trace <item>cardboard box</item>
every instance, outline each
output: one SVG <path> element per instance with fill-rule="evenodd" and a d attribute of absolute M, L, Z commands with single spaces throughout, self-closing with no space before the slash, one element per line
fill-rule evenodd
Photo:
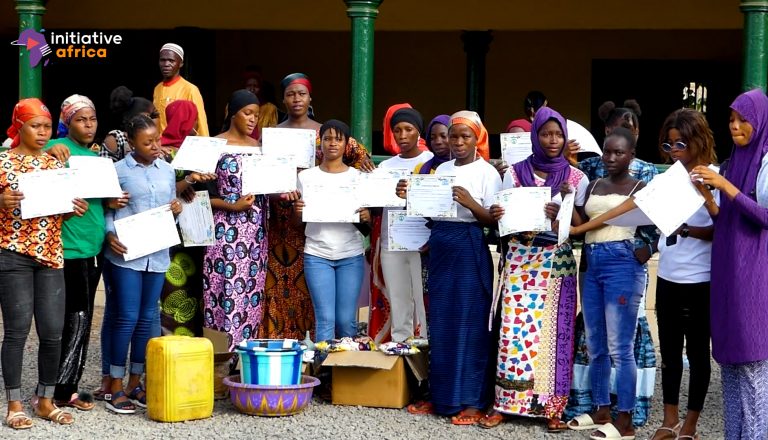
<path fill-rule="evenodd" d="M 395 356 L 387 355 L 377 351 L 368 352 L 364 351 L 356 352 L 355 351 L 330 353 L 322 365 L 332 367 L 332 404 L 392 408 L 400 409 L 408 404 L 410 397 L 406 368 L 410 369 L 419 381 L 426 379 L 427 375 L 427 357 L 425 353 L 412 356 Z"/>

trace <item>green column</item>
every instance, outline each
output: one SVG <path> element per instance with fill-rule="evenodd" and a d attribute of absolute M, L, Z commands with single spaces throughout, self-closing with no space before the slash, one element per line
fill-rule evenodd
<path fill-rule="evenodd" d="M 744 46 L 742 87 L 744 91 L 758 88 L 765 90 L 768 79 L 768 0 L 742 0 L 740 8 L 744 15 Z"/>
<path fill-rule="evenodd" d="M 461 37 L 466 55 L 466 105 L 467 109 L 477 112 L 482 117 L 484 116 L 485 96 L 485 86 L 486 56 L 488 52 L 490 44 L 493 38 L 491 31 L 463 31 Z"/>
<path fill-rule="evenodd" d="M 31 67 L 29 59 L 29 53 L 25 47 L 19 46 L 19 99 L 34 97 L 41 98 L 42 94 L 42 62 L 35 67 Z M 42 17 L 45 12 L 45 8 L 43 4 L 43 0 L 16 0 L 16 8 L 19 18 L 19 32 L 31 28 L 40 31 L 42 24 Z"/>
<path fill-rule="evenodd" d="M 372 121 L 373 93 L 374 32 L 374 23 L 378 13 L 378 7 L 384 0 L 344 0 L 347 6 L 347 14 L 351 20 L 351 31 L 352 35 L 351 44 L 351 106 L 350 111 L 352 135 L 370 151 L 372 147 L 371 143 Z"/>

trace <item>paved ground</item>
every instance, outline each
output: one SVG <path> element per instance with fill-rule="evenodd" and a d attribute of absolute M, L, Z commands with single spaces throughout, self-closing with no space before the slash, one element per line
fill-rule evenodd
<path fill-rule="evenodd" d="M 348 439 L 368 438 L 401 439 L 588 439 L 588 433 L 571 432 L 547 435 L 540 420 L 517 419 L 504 424 L 493 430 L 484 430 L 477 427 L 453 427 L 447 419 L 433 416 L 411 416 L 404 410 L 392 410 L 334 406 L 316 401 L 302 414 L 286 418 L 265 418 L 246 416 L 237 412 L 228 401 L 217 401 L 212 419 L 172 424 L 157 423 L 148 419 L 143 413 L 125 416 L 115 415 L 106 411 L 101 402 L 92 412 L 75 414 L 76 422 L 72 426 L 60 427 L 43 420 L 35 419 L 35 426 L 28 431 L 15 433 L 5 426 L 0 426 L 0 438 L 58 438 L 85 439 L 109 437 L 139 440 L 154 438 L 214 439 L 271 437 L 276 438 L 309 439 L 331 438 Z M 721 414 L 721 394 L 719 371 L 713 362 L 714 369 L 707 403 L 703 413 L 701 431 L 705 439 L 723 438 Z M 98 327 L 93 331 L 89 362 L 82 385 L 85 390 L 95 389 L 100 381 L 99 336 Z M 25 352 L 24 366 L 23 395 L 32 396 L 36 377 L 36 338 L 33 331 Z M 652 428 L 659 425 L 661 417 L 660 389 L 658 385 L 661 375 L 657 373 L 657 388 L 653 409 L 653 416 L 649 425 L 638 430 L 638 440 L 652 435 Z M 102 310 L 99 306 L 96 322 L 100 322 Z M 687 371 L 684 380 L 687 388 Z"/>

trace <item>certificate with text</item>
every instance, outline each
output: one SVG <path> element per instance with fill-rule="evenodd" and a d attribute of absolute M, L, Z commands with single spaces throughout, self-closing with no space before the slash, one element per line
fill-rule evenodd
<path fill-rule="evenodd" d="M 358 196 L 361 207 L 404 207 L 406 203 L 405 199 L 398 197 L 396 193 L 397 183 L 402 179 L 406 179 L 412 172 L 407 169 L 388 169 L 377 169 L 369 173 L 361 173 L 358 179 Z"/>
<path fill-rule="evenodd" d="M 457 204 L 453 199 L 453 188 L 456 178 L 455 176 L 441 175 L 412 175 L 409 179 L 406 208 L 408 216 L 428 217 L 437 218 L 453 218 L 457 217 Z"/>
<path fill-rule="evenodd" d="M 183 205 L 182 211 L 177 218 L 183 241 L 185 247 L 206 246 L 211 246 L 215 244 L 214 223 L 210 198 L 207 191 L 196 191 L 194 199 L 190 202 L 182 201 Z"/>
<path fill-rule="evenodd" d="M 114 164 L 111 159 L 107 158 L 86 156 L 71 156 L 68 161 L 69 168 L 75 170 L 76 188 L 76 196 L 84 199 L 93 198 L 117 198 L 122 197 L 122 192 Z"/>
<path fill-rule="evenodd" d="M 551 201 L 551 190 L 547 187 L 520 187 L 503 190 L 494 195 L 495 203 L 505 209 L 505 214 L 498 222 L 500 236 L 521 232 L 536 232 L 549 231 L 551 227 L 545 213 L 546 204 Z"/>
<path fill-rule="evenodd" d="M 179 235 L 176 226 L 175 220 L 169 204 L 168 204 L 114 221 L 115 232 L 120 242 L 126 247 L 127 251 L 123 256 L 126 261 L 133 260 L 176 245 L 180 243 Z"/>
<path fill-rule="evenodd" d="M 408 217 L 406 210 L 390 210 L 388 213 L 387 225 L 388 231 L 388 251 L 419 251 L 426 243 L 429 238 L 431 231 L 426 225 L 428 221 L 422 217 Z"/>
<path fill-rule="evenodd" d="M 532 154 L 531 133 L 526 132 L 524 133 L 501 133 L 500 136 L 502 159 L 510 166 L 525 159 Z"/>
<path fill-rule="evenodd" d="M 197 136 L 187 136 L 183 142 L 171 163 L 172 167 L 177 170 L 185 170 L 206 173 L 214 173 L 220 156 L 222 151 L 220 148 L 226 145 L 226 140 L 222 138 L 218 138 Z"/>
<path fill-rule="evenodd" d="M 20 203 L 21 215 L 22 219 L 28 219 L 38 217 L 67 213 L 74 211 L 73 199 L 76 198 L 76 183 L 75 170 L 69 169 L 55 169 L 18 174 L 18 190 L 22 192 L 24 196 Z"/>
<path fill-rule="evenodd" d="M 242 160 L 242 194 L 276 194 L 290 192 L 296 190 L 297 176 L 296 169 L 291 159 L 286 157 L 276 157 L 260 155 L 245 156 Z"/>
<path fill-rule="evenodd" d="M 262 148 L 263 154 L 269 156 L 288 157 L 293 161 L 295 168 L 310 168 L 315 166 L 316 145 L 317 139 L 317 131 L 310 129 L 276 128 L 264 128 L 262 134 Z"/>
<path fill-rule="evenodd" d="M 335 185 L 310 184 L 302 186 L 302 197 L 305 203 L 302 213 L 302 221 L 307 222 L 330 223 L 355 223 L 359 222 L 359 214 L 357 211 L 360 207 L 356 197 L 357 186 L 355 184 Z"/>

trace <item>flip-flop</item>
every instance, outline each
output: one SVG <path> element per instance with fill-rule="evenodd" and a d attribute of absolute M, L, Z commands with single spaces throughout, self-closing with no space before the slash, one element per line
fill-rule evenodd
<path fill-rule="evenodd" d="M 593 432 L 593 434 L 588 437 L 592 440 L 635 440 L 635 435 L 626 436 L 622 436 L 616 427 L 611 423 L 606 423 Z M 595 433 L 601 433 L 605 436 L 596 436 Z"/>
<path fill-rule="evenodd" d="M 407 406 L 407 411 L 411 414 L 415 415 L 419 415 L 434 414 L 434 408 L 431 402 L 422 401 L 411 404 Z"/>
<path fill-rule="evenodd" d="M 569 428 L 567 424 L 561 420 L 558 419 L 556 423 L 552 420 L 548 420 L 547 423 L 547 431 L 550 433 L 555 433 L 567 431 Z"/>
<path fill-rule="evenodd" d="M 607 423 L 610 423 L 610 421 L 606 421 L 602 422 L 593 420 L 589 414 L 582 414 L 567 422 L 567 427 L 572 430 L 580 431 L 585 430 L 594 430 L 602 426 Z"/>
<path fill-rule="evenodd" d="M 16 412 L 12 412 L 8 414 L 5 421 L 7 426 L 15 430 L 22 430 L 32 428 L 33 424 L 32 419 L 28 416 L 22 411 L 18 411 Z M 15 420 L 20 420 L 24 422 L 19 425 L 15 426 L 11 423 Z"/>
<path fill-rule="evenodd" d="M 491 429 L 496 427 L 500 425 L 504 421 L 505 417 L 500 413 L 496 412 L 490 415 L 486 414 L 477 422 L 477 426 L 486 429 Z"/>
<path fill-rule="evenodd" d="M 87 393 L 84 393 L 81 395 L 77 393 L 73 393 L 71 399 L 68 401 L 55 401 L 55 405 L 62 407 L 71 407 L 81 411 L 91 411 L 95 406 L 93 402 L 93 396 Z"/>
<path fill-rule="evenodd" d="M 463 410 L 456 415 L 451 418 L 451 423 L 454 425 L 464 426 L 468 426 L 477 424 L 479 420 L 486 416 L 482 412 L 478 412 L 474 414 L 467 414 L 466 410 Z"/>
<path fill-rule="evenodd" d="M 74 419 L 70 413 L 66 412 L 59 408 L 54 405 L 54 409 L 47 414 L 48 415 L 43 415 L 38 413 L 37 416 L 43 419 L 56 423 L 60 425 L 70 425 L 74 423 Z M 69 418 L 66 417 L 69 416 Z"/>

